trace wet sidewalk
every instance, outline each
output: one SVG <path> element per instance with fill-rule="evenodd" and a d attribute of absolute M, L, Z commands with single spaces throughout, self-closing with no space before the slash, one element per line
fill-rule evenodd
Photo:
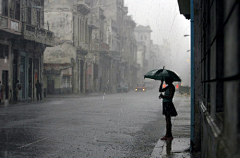
<path fill-rule="evenodd" d="M 178 110 L 178 116 L 172 119 L 172 131 L 174 138 L 173 140 L 164 140 L 164 141 L 159 139 L 151 155 L 151 158 L 191 158 L 190 149 L 190 97 L 186 97 L 180 104 Z M 164 135 L 165 134 L 165 130 L 163 134 Z"/>

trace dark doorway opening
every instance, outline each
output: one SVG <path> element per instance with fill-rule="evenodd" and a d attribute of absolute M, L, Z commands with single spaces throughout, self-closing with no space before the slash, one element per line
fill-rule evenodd
<path fill-rule="evenodd" d="M 54 80 L 48 80 L 47 83 L 47 94 L 54 94 Z"/>
<path fill-rule="evenodd" d="M 8 82 L 8 71 L 3 70 L 2 73 L 2 84 L 4 87 L 4 91 L 5 99 L 8 99 L 9 86 L 7 85 L 9 85 Z"/>

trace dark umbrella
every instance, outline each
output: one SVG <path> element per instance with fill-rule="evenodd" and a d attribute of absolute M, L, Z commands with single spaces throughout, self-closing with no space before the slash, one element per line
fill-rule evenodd
<path fill-rule="evenodd" d="M 144 78 L 148 78 L 156 80 L 161 80 L 163 79 L 164 81 L 166 77 L 171 77 L 173 81 L 180 82 L 181 82 L 181 80 L 178 75 L 174 72 L 170 70 L 164 69 L 165 68 L 161 69 L 158 69 L 152 70 L 144 75 Z"/>

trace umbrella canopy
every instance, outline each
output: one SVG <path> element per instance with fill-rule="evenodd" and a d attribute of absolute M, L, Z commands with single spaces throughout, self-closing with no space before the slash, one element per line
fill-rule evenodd
<path fill-rule="evenodd" d="M 181 82 L 181 80 L 179 76 L 174 72 L 170 70 L 164 69 L 154 69 L 156 70 L 152 70 L 144 75 L 144 78 L 148 78 L 156 80 L 161 80 L 163 79 L 164 81 L 166 77 L 171 77 L 173 81 L 180 82 Z"/>

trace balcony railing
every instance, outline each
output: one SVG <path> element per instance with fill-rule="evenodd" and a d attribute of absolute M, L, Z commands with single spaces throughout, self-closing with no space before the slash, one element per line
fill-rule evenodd
<path fill-rule="evenodd" d="M 34 41 L 39 43 L 46 44 L 48 46 L 53 46 L 55 45 L 54 36 L 53 32 L 47 30 L 42 28 L 40 28 L 36 26 L 25 23 L 23 23 L 23 32 L 22 32 L 24 39 Z"/>
<path fill-rule="evenodd" d="M 20 21 L 7 17 L 0 15 L 0 30 L 3 30 L 10 33 L 18 35 L 21 35 L 21 25 Z"/>
<path fill-rule="evenodd" d="M 49 46 L 55 46 L 54 35 L 52 32 L 36 26 L 25 23 L 23 22 L 22 24 L 20 21 L 7 17 L 0 15 L 0 30 L 2 30 L 6 32 L 8 32 L 15 35 L 23 35 L 23 37 L 24 39 L 34 41 L 40 43 L 45 44 Z"/>

